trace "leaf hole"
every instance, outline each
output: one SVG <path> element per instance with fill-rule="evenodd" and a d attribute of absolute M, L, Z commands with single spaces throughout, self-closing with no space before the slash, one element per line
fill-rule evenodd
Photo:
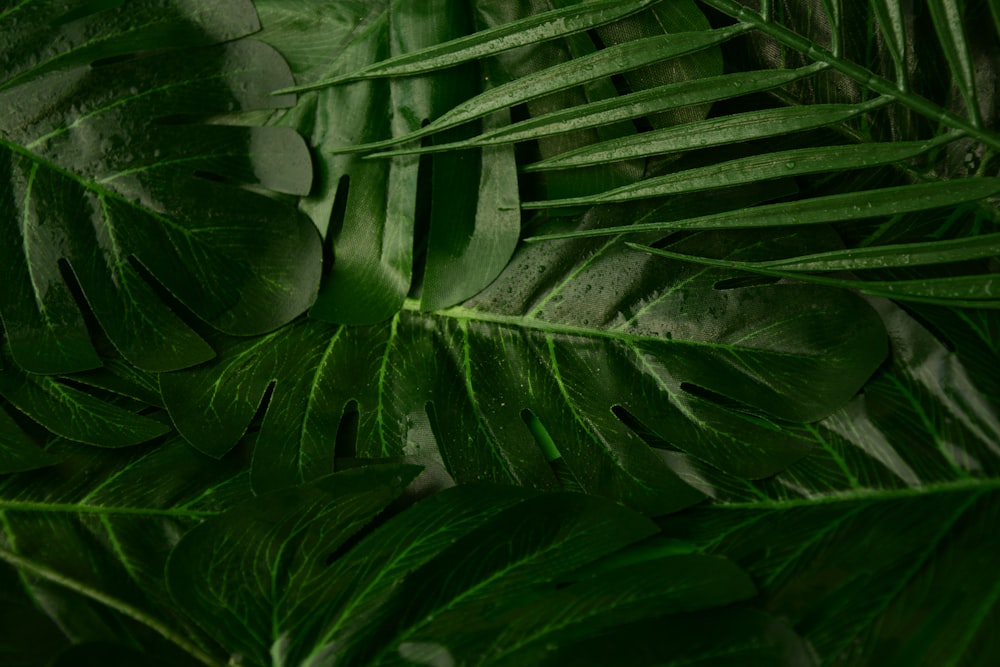
<path fill-rule="evenodd" d="M 90 67 L 93 69 L 97 69 L 131 61 L 136 59 L 138 55 L 134 53 L 129 53 L 98 59 L 90 63 Z"/>
<path fill-rule="evenodd" d="M 680 452 L 673 444 L 659 436 L 655 431 L 643 423 L 634 415 L 621 405 L 616 405 L 611 408 L 612 413 L 627 427 L 637 436 L 649 445 L 658 449 Z"/>
<path fill-rule="evenodd" d="M 137 273 L 142 280 L 149 285 L 160 301 L 166 306 L 189 328 L 202 338 L 210 337 L 214 330 L 185 305 L 165 286 L 159 280 L 141 261 L 138 257 L 131 254 L 128 258 L 128 263 Z"/>
<path fill-rule="evenodd" d="M 350 400 L 344 405 L 334 441 L 335 453 L 335 459 L 350 458 L 357 458 L 357 444 L 360 414 L 358 401 Z"/>
<path fill-rule="evenodd" d="M 362 526 L 327 556 L 324 563 L 327 567 L 331 565 L 341 558 L 345 556 L 378 527 L 384 523 L 400 510 L 389 505 L 380 512 L 367 523 Z"/>
<path fill-rule="evenodd" d="M 60 274 L 81 315 L 91 341 L 100 356 L 114 356 L 115 352 L 104 331 L 89 305 L 89 301 L 86 296 L 69 261 L 65 258 L 60 258 L 57 263 Z"/>
<path fill-rule="evenodd" d="M 782 431 L 781 427 L 765 416 L 758 410 L 740 401 L 692 383 L 682 382 L 680 386 L 681 390 L 693 397 L 706 401 L 726 410 L 739 414 L 748 419 L 757 425 L 775 431 Z"/>
<path fill-rule="evenodd" d="M 211 182 L 228 185 L 233 185 L 236 183 L 228 178 L 218 173 L 202 170 L 197 170 L 193 172 L 193 176 L 200 179 Z"/>
<path fill-rule="evenodd" d="M 332 269 L 332 265 L 335 260 L 334 244 L 342 232 L 345 223 L 350 191 L 350 177 L 347 173 L 339 178 L 329 219 L 323 242 L 322 275 L 322 280 L 326 281 Z"/>
<path fill-rule="evenodd" d="M 259 430 L 268 410 L 271 399 L 277 382 L 272 379 L 265 388 L 258 405 L 257 409 L 248 426 L 247 432 L 255 432 Z"/>

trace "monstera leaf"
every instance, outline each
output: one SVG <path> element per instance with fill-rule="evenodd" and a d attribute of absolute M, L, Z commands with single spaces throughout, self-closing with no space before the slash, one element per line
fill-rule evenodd
<path fill-rule="evenodd" d="M 636 225 L 633 220 L 598 230 L 574 230 L 527 239 L 536 240 L 657 231 L 785 227 L 836 223 L 845 230 L 887 219 L 879 235 L 912 225 L 913 214 L 936 210 L 998 221 L 996 209 L 983 201 L 1000 193 L 994 157 L 1000 145 L 994 90 L 978 83 L 974 62 L 997 59 L 997 36 L 991 21 L 976 22 L 973 16 L 996 19 L 997 10 L 981 4 L 966 13 L 957 2 L 934 3 L 926 16 L 903 18 L 903 8 L 896 2 L 855 3 L 844 9 L 836 3 L 790 3 L 772 13 L 768 1 L 759 13 L 731 0 L 703 3 L 729 17 L 717 28 L 628 42 L 528 75 L 452 109 L 415 133 L 355 148 L 385 158 L 502 146 L 527 141 L 545 142 L 567 133 L 636 119 L 654 129 L 572 148 L 524 166 L 529 173 L 601 168 L 620 161 L 648 160 L 647 179 L 610 188 L 591 195 L 531 200 L 524 207 L 543 208 L 594 205 L 729 189 L 738 185 L 797 179 L 808 197 L 686 218 L 670 216 Z M 777 259 L 765 265 L 742 263 L 741 270 L 863 289 L 869 293 L 921 302 L 996 308 L 1000 302 L 990 268 L 966 264 L 980 273 L 958 275 L 931 270 L 917 279 L 883 278 L 872 269 L 977 260 L 996 255 L 997 238 L 978 230 L 931 239 L 905 234 L 900 244 L 884 245 L 881 237 L 868 240 L 861 256 L 838 254 Z M 538 114 L 511 125 L 445 144 L 441 131 L 463 126 L 504 106 L 612 74 L 624 76 L 623 95 Z M 695 78 L 648 89 L 632 69 L 685 52 L 696 52 L 723 43 L 735 52 L 755 46 L 741 61 L 764 68 Z M 681 118 L 676 113 L 714 102 L 713 118 Z M 820 278 L 813 273 L 857 269 L 866 273 L 853 280 Z M 942 63 L 932 76 L 918 77 L 913 61 Z M 781 200 L 788 193 L 777 186 L 766 199 Z M 918 39 L 921 29 L 932 33 L 939 41 Z M 398 146 L 422 138 L 424 146 Z M 769 92 L 779 104 L 757 96 Z M 663 114 L 674 114 L 672 122 L 662 123 Z M 956 167 L 956 154 L 962 151 L 962 167 Z"/>
<path fill-rule="evenodd" d="M 227 654 L 247 665 L 410 664 L 449 654 L 463 664 L 534 664 L 572 652 L 596 634 L 622 629 L 621 637 L 605 643 L 621 654 L 654 655 L 670 650 L 690 661 L 709 660 L 718 650 L 775 665 L 801 665 L 807 649 L 787 626 L 761 612 L 730 604 L 753 597 L 756 588 L 744 573 L 723 558 L 690 554 L 657 537 L 655 523 L 614 503 L 576 494 L 540 495 L 512 488 L 467 486 L 441 492 L 406 509 L 391 506 L 420 469 L 405 465 L 368 466 L 249 500 L 245 471 L 246 449 L 211 467 L 183 443 L 174 440 L 159 447 L 118 452 L 78 449 L 66 452 L 72 464 L 0 482 L 0 558 L 21 571 L 19 583 L 1 568 L 6 611 L 21 610 L 12 627 L 33 620 L 30 636 L 12 637 L 1 646 L 19 647 L 25 639 L 55 639 L 34 652 L 11 651 L 15 661 L 53 654 L 67 645 L 53 623 L 75 640 L 55 664 L 123 664 L 152 655 L 164 665 L 225 664 Z M 657 622 L 679 626 L 686 634 L 669 633 L 640 650 L 630 646 L 632 635 Z M 82 465 L 91 470 L 88 480 L 71 474 Z M 167 467 L 176 474 L 155 478 L 150 473 Z"/>
<path fill-rule="evenodd" d="M 31 600 L 58 624 L 64 636 L 76 644 L 95 641 L 129 643 L 159 653 L 172 663 L 173 652 L 204 658 L 214 644 L 174 612 L 162 578 L 168 552 L 187 529 L 250 496 L 246 473 L 246 448 L 242 448 L 223 461 L 210 461 L 176 438 L 154 445 L 111 450 L 55 442 L 46 451 L 60 462 L 44 470 L 0 477 L 0 559 L 17 568 Z"/>
<path fill-rule="evenodd" d="M 631 32 L 646 35 L 709 26 L 691 0 L 637 14 L 654 3 L 607 0 L 591 3 L 557 3 L 548 11 L 527 12 L 519 5 L 481 0 L 467 5 L 451 2 L 417 3 L 403 2 L 341 3 L 328 12 L 328 3 L 289 3 L 266 0 L 257 2 L 265 29 L 259 37 L 277 47 L 292 64 L 301 98 L 295 108 L 274 114 L 268 122 L 295 128 L 310 138 L 318 153 L 319 183 L 301 206 L 325 234 L 335 260 L 311 314 L 327 321 L 362 324 L 386 320 L 398 311 L 412 288 L 418 289 L 421 310 L 433 310 L 454 305 L 474 295 L 496 277 L 508 261 L 519 236 L 520 218 L 516 166 L 511 145 L 436 154 L 420 160 L 406 155 L 386 161 L 367 161 L 350 151 L 394 137 L 411 137 L 429 122 L 483 90 L 498 98 L 513 86 L 521 87 L 524 73 L 595 51 L 593 42 L 577 33 L 617 21 L 618 31 L 604 36 L 620 41 Z M 614 87 L 594 74 L 584 92 L 569 91 L 547 101 L 565 105 L 617 95 Z M 680 67 L 664 68 L 656 77 L 677 80 L 719 69 L 717 53 Z M 476 117 L 476 124 L 490 131 L 510 124 L 508 108 L 522 100 L 511 98 Z M 461 140 L 475 132 L 474 126 L 440 134 L 429 144 Z M 474 59 L 521 46 L 516 58 Z M 570 85 L 553 80 L 546 91 L 554 94 Z M 642 55 L 647 63 L 667 57 L 655 51 Z M 556 37 L 565 37 L 568 48 L 551 42 Z M 635 26 L 620 20 L 635 14 Z M 606 170 L 600 170 L 600 182 L 607 182 Z M 480 31 L 467 34 L 471 25 Z"/>
<path fill-rule="evenodd" d="M 60 373 L 96 367 L 101 363 L 88 335 L 88 309 L 118 351 L 131 363 L 153 371 L 181 368 L 208 359 L 213 353 L 170 305 L 175 298 L 198 317 L 233 334 L 255 334 L 278 327 L 302 312 L 314 297 L 319 277 L 320 245 L 310 222 L 285 203 L 255 191 L 263 188 L 295 194 L 308 193 L 311 176 L 310 158 L 302 139 L 290 130 L 198 124 L 198 118 L 242 109 L 287 107 L 294 98 L 270 96 L 270 90 L 292 83 L 281 55 L 262 43 L 245 40 L 215 45 L 247 34 L 259 27 L 251 2 L 238 0 L 210 4 L 184 0 L 97 3 L 43 1 L 5 5 L 0 14 L 0 109 L 0 264 L 4 289 L 0 296 L 0 312 L 13 359 L 24 369 L 39 373 Z"/>
<path fill-rule="evenodd" d="M 920 321 L 946 323 L 949 334 L 935 333 L 900 309 L 885 303 L 881 307 L 895 353 L 892 364 L 867 384 L 863 395 L 810 429 L 817 446 L 814 453 L 771 479 L 750 484 L 700 471 L 700 487 L 719 504 L 663 523 L 666 534 L 735 559 L 754 573 L 770 611 L 790 619 L 827 663 L 851 665 L 884 664 L 987 664 L 995 655 L 992 628 L 1000 611 L 996 585 L 971 582 L 1000 546 L 992 530 L 1000 503 L 1000 419 L 995 390 L 996 349 L 988 339 L 972 340 L 997 324 L 993 312 L 975 319 L 949 312 L 923 313 Z M 956 340 L 964 340 L 962 356 L 948 349 Z"/>
<path fill-rule="evenodd" d="M 578 487 L 659 514 L 696 502 L 700 495 L 678 479 L 672 457 L 678 449 L 744 478 L 771 475 L 805 454 L 810 446 L 785 423 L 818 420 L 849 399 L 885 357 L 885 335 L 876 313 L 849 292 L 791 285 L 728 286 L 732 274 L 678 262 L 664 270 L 657 260 L 614 243 L 587 240 L 524 248 L 498 280 L 475 298 L 458 307 L 427 314 L 408 308 L 377 328 L 337 327 L 305 320 L 262 338 L 219 340 L 220 358 L 198 368 L 160 376 L 164 401 L 180 433 L 202 451 L 219 457 L 239 440 L 266 393 L 271 389 L 252 472 L 255 488 L 263 490 L 330 473 L 338 455 L 371 458 L 405 455 L 442 462 L 457 482 L 485 479 L 540 488 L 559 487 L 548 461 L 561 458 Z M 704 252 L 739 253 L 753 242 L 746 236 L 702 235 L 686 243 Z M 652 449 L 636 435 L 635 428 L 655 430 L 675 452 Z M 583 218 L 581 225 L 608 224 L 597 214 Z M 350 419 L 357 412 L 356 434 L 341 426 Z"/>
<path fill-rule="evenodd" d="M 401 489 L 414 473 L 413 467 L 379 466 L 334 475 L 299 488 L 275 492 L 191 530 L 176 546 L 167 565 L 167 581 L 178 604 L 247 664 L 323 665 L 454 664 L 482 665 L 567 664 L 559 660 L 597 632 L 609 632 L 609 646 L 628 664 L 648 664 L 629 655 L 656 651 L 629 645 L 631 626 L 656 619 L 665 624 L 690 624 L 688 636 L 656 636 L 646 643 L 697 664 L 722 649 L 748 660 L 770 659 L 772 664 L 810 664 L 781 658 L 807 655 L 792 633 L 745 610 L 733 610 L 735 634 L 711 632 L 715 642 L 710 649 L 696 628 L 707 619 L 688 612 L 715 608 L 754 595 L 752 582 L 723 559 L 672 553 L 668 545 L 638 542 L 656 532 L 653 522 L 612 503 L 574 494 L 536 495 L 508 488 L 456 487 L 420 502 L 367 533 L 358 533 Z M 606 664 L 587 657 L 573 664 Z M 249 539 L 259 548 L 242 548 Z"/>

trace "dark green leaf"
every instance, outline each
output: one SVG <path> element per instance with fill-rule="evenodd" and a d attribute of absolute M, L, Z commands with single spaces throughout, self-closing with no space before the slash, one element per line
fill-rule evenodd
<path fill-rule="evenodd" d="M 733 37 L 739 31 L 725 30 L 668 34 L 631 41 L 583 56 L 566 63 L 554 66 L 487 91 L 463 104 L 457 106 L 417 131 L 385 141 L 345 147 L 344 152 L 367 151 L 410 141 L 466 123 L 494 112 L 578 85 L 621 72 L 636 69 L 660 61 L 679 57 L 713 47 Z"/>
<path fill-rule="evenodd" d="M 460 69 L 452 76 L 438 75 L 403 80 L 364 82 L 305 93 L 292 110 L 277 113 L 269 122 L 293 127 L 309 137 L 319 155 L 319 183 L 301 207 L 325 233 L 336 260 L 311 313 L 325 320 L 357 324 L 381 321 L 398 311 L 412 286 L 415 238 L 430 229 L 422 298 L 426 309 L 447 306 L 470 296 L 494 279 L 511 255 L 520 229 L 516 174 L 512 151 L 506 147 L 443 157 L 421 167 L 416 159 L 396 160 L 390 163 L 370 163 L 349 155 L 332 155 L 334 147 L 368 142 L 406 134 L 480 91 L 483 79 L 474 64 Z M 329 77 L 332 72 L 355 71 L 393 54 L 404 56 L 421 48 L 466 34 L 470 20 L 468 8 L 452 2 L 420 3 L 364 3 L 327 12 L 328 2 L 305 3 L 324 18 L 305 27 L 285 2 L 259 1 L 265 29 L 261 36 L 288 56 L 301 85 Z M 483 119 L 490 129 L 507 123 L 503 114 Z M 497 73 L 485 67 L 485 76 L 497 80 Z M 469 191 L 470 197 L 455 197 L 455 193 Z"/>
<path fill-rule="evenodd" d="M 0 308 L 11 351 L 19 364 L 32 372 L 57 373 L 99 366 L 80 308 L 90 308 L 106 334 L 127 360 L 146 369 L 163 370 L 189 366 L 211 357 L 211 350 L 157 294 L 157 281 L 200 318 L 225 331 L 245 335 L 274 329 L 302 312 L 313 299 L 319 275 L 319 242 L 309 222 L 281 201 L 250 191 L 257 187 L 299 194 L 309 191 L 310 159 L 301 138 L 286 130 L 193 124 L 197 117 L 235 110 L 288 106 L 290 97 L 271 97 L 268 91 L 292 81 L 280 55 L 262 43 L 245 40 L 210 46 L 255 31 L 258 22 L 250 1 L 229 0 L 206 7 L 193 1 L 154 0 L 112 4 L 43 0 L 11 6 L 0 18 L 0 108 L 5 109 L 0 124 L 0 258 L 6 290 L 0 295 Z"/>
<path fill-rule="evenodd" d="M 506 50 L 564 36 L 618 20 L 643 9 L 656 0 L 601 0 L 533 15 L 497 27 L 400 55 L 367 66 L 356 72 L 291 88 L 281 92 L 303 92 L 363 79 L 416 75 L 449 67 Z"/>
<path fill-rule="evenodd" d="M 884 357 L 884 338 L 875 314 L 846 292 L 782 284 L 720 290 L 714 285 L 734 275 L 679 262 L 668 266 L 614 242 L 586 241 L 526 246 L 502 276 L 483 293 L 460 307 L 423 315 L 410 306 L 387 323 L 373 328 L 335 327 L 304 321 L 263 338 L 220 340 L 220 359 L 196 369 L 160 376 L 165 402 L 180 432 L 202 451 L 220 456 L 240 438 L 270 384 L 274 383 L 252 472 L 256 489 L 273 488 L 326 474 L 354 443 L 329 441 L 347 408 L 358 406 L 357 454 L 373 458 L 403 454 L 442 460 L 457 482 L 487 479 L 542 488 L 557 486 L 545 452 L 534 443 L 526 421 L 531 414 L 543 425 L 572 475 L 586 491 L 620 499 L 656 514 L 695 502 L 697 495 L 674 475 L 669 454 L 648 447 L 619 416 L 630 416 L 677 448 L 744 477 L 771 475 L 804 453 L 797 437 L 785 438 L 780 420 L 809 421 L 822 418 L 850 397 Z M 705 252 L 735 252 L 749 237 L 716 235 L 691 244 Z M 585 218 L 587 227 L 608 223 L 597 216 Z"/>
<path fill-rule="evenodd" d="M 209 520 L 188 532 L 172 553 L 167 568 L 168 587 L 178 605 L 230 651 L 241 653 L 250 664 L 265 665 L 270 651 L 284 652 L 282 645 L 305 636 L 309 625 L 318 621 L 308 613 L 296 614 L 298 604 L 317 594 L 316 587 L 325 587 L 326 559 L 402 492 L 420 469 L 410 466 L 379 466 L 344 472 L 304 487 L 284 489 L 259 498 L 216 520 Z"/>
<path fill-rule="evenodd" d="M 44 470 L 10 476 L 0 480 L 0 559 L 12 564 L 33 581 L 34 594 L 49 601 L 45 608 L 69 634 L 81 629 L 80 623 L 100 624 L 96 619 L 85 619 L 83 612 L 94 613 L 78 603 L 90 601 L 104 609 L 141 624 L 209 664 L 218 664 L 208 657 L 218 652 L 212 641 L 181 620 L 170 603 L 162 576 L 168 553 L 188 528 L 249 496 L 244 452 L 239 452 L 221 462 L 211 462 L 177 439 L 152 447 L 139 447 L 115 451 L 61 444 L 52 452 L 63 461 Z M 119 625 L 114 634 L 89 639 L 125 639 L 124 626 Z M 58 591 L 65 591 L 72 596 L 64 599 Z"/>
<path fill-rule="evenodd" d="M 987 664 L 995 653 L 994 627 L 1000 615 L 1000 586 L 992 575 L 983 578 L 1000 546 L 995 530 L 1000 500 L 996 482 L 972 482 L 954 486 L 836 498 L 824 503 L 781 502 L 722 507 L 691 514 L 668 523 L 664 529 L 668 534 L 705 543 L 709 552 L 727 555 L 750 570 L 761 585 L 769 612 L 788 617 L 828 664 L 858 665 Z"/>
<path fill-rule="evenodd" d="M 207 521 L 187 534 L 173 552 L 167 571 L 172 592 L 188 613 L 249 664 L 323 665 L 426 664 L 434 655 L 457 664 L 530 664 L 554 646 L 570 647 L 598 631 L 673 614 L 716 607 L 754 595 L 755 589 L 743 573 L 725 560 L 697 555 L 647 554 L 628 566 L 628 546 L 657 531 L 650 521 L 613 503 L 573 494 L 535 495 L 508 488 L 458 487 L 433 496 L 374 528 L 355 545 L 340 547 L 398 489 L 401 467 L 368 467 L 271 494 L 233 512 Z M 762 635 L 751 617 L 726 627 L 735 634 Z M 240 544 L 259 531 L 256 550 L 246 550 Z M 622 570 L 604 568 L 591 566 L 621 560 Z"/>
<path fill-rule="evenodd" d="M 0 395 L 14 407 L 55 434 L 72 440 L 102 447 L 124 447 L 148 441 L 171 431 L 170 425 L 102 399 L 53 377 L 26 373 L 13 366 L 0 371 Z"/>

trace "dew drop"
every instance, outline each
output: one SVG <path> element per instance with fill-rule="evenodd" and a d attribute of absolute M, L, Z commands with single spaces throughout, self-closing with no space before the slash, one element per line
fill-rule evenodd
<path fill-rule="evenodd" d="M 796 165 L 794 161 L 790 161 L 785 163 L 785 167 L 788 169 L 794 169 Z"/>

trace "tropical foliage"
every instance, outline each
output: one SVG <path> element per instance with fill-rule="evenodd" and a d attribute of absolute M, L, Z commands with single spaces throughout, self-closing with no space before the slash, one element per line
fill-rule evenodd
<path fill-rule="evenodd" d="M 347 1 L 291 0 L 2 0 L 0 17 L 0 663 L 13 666 L 138 665 L 995 665 L 1000 659 L 992 629 L 1000 622 L 997 522 L 1000 516 L 1000 210 L 1000 5 L 994 0 L 593 0 Z"/>

